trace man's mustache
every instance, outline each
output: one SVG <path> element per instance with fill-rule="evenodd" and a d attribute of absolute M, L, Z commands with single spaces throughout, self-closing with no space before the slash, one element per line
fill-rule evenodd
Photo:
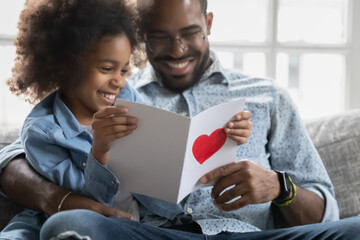
<path fill-rule="evenodd" d="M 162 56 L 156 57 L 155 56 L 154 61 L 181 61 L 191 57 L 195 57 L 198 55 L 194 53 L 195 54 L 187 54 L 183 56 L 182 56 L 179 58 L 174 58 L 170 56 Z"/>

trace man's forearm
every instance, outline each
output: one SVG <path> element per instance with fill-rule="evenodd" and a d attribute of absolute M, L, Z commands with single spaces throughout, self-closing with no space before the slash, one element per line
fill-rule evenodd
<path fill-rule="evenodd" d="M 312 192 L 297 186 L 297 194 L 293 202 L 289 206 L 283 207 L 278 207 L 285 221 L 287 226 L 293 226 L 309 224 L 321 222 L 324 213 L 325 207 L 324 201 L 316 194 Z"/>
<path fill-rule="evenodd" d="M 56 212 L 59 201 L 67 192 L 67 190 L 45 179 L 36 172 L 33 169 L 24 158 L 24 156 L 19 156 L 8 164 L 4 169 L 0 177 L 1 186 L 5 194 L 13 201 L 27 208 L 42 211 L 50 215 L 54 214 Z"/>

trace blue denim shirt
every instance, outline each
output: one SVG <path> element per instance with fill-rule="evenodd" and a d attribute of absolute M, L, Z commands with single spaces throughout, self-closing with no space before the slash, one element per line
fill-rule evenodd
<path fill-rule="evenodd" d="M 36 171 L 49 180 L 68 189 L 88 196 L 107 205 L 112 205 L 116 199 L 119 186 L 119 181 L 107 168 L 99 163 L 91 154 L 92 136 L 85 127 L 80 124 L 75 117 L 62 100 L 60 91 L 56 91 L 37 104 L 25 120 L 21 133 L 21 143 L 19 139 L 13 144 L 2 149 L 0 153 L 2 166 L 18 154 L 25 152 L 27 160 Z M 47 219 L 47 215 L 32 210 L 26 209 L 15 217 L 0 235 L 0 239 L 9 237 L 19 239 L 39 239 L 39 231 L 43 222 Z M 139 95 L 128 83 L 122 90 L 118 97 L 131 101 L 136 101 L 141 102 Z"/>

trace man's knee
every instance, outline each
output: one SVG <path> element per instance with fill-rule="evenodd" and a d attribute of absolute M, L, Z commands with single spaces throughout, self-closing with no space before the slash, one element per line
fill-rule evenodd
<path fill-rule="evenodd" d="M 94 229 L 95 224 L 101 224 L 103 216 L 97 213 L 92 211 L 79 209 L 80 210 L 73 210 L 60 212 L 50 217 L 44 224 L 42 228 L 40 233 L 41 239 L 50 239 L 54 237 L 66 234 L 72 233 L 73 239 L 91 239 L 88 237 L 90 233 L 88 229 Z M 79 237 L 75 237 L 76 234 Z"/>
<path fill-rule="evenodd" d="M 91 239 L 109 239 L 106 237 L 116 234 L 121 234 L 129 233 L 133 230 L 136 231 L 136 227 L 131 226 L 134 221 L 117 218 L 112 218 L 106 217 L 96 212 L 82 209 L 74 210 L 60 212 L 50 217 L 44 224 L 40 232 L 41 239 L 49 239 L 58 237 L 58 239 L 66 239 L 65 237 L 84 240 Z"/>

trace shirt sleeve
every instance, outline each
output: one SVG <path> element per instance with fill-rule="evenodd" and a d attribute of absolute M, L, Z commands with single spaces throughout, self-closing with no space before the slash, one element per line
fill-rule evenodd
<path fill-rule="evenodd" d="M 70 190 L 84 194 L 106 205 L 111 205 L 115 200 L 118 184 L 112 184 L 113 182 L 118 183 L 117 179 L 103 166 L 96 161 L 90 153 L 88 161 L 84 170 L 77 166 L 71 157 L 69 149 L 65 146 L 63 146 L 56 141 L 56 137 L 53 137 L 37 127 L 33 125 L 28 128 L 23 129 L 21 136 L 26 155 L 26 159 L 37 172 L 49 180 Z M 87 176 L 85 180 L 85 172 Z"/>
<path fill-rule="evenodd" d="M 315 193 L 319 195 L 325 202 L 325 213 L 322 222 L 336 220 L 339 218 L 339 211 L 337 203 L 335 199 L 334 188 L 328 175 L 324 165 L 316 149 L 309 136 L 297 110 L 295 105 L 285 90 L 278 88 L 275 97 L 275 103 L 272 109 L 272 121 L 269 136 L 269 148 L 271 165 L 273 169 L 286 171 L 291 177 L 295 184 Z"/>
<path fill-rule="evenodd" d="M 0 174 L 1 174 L 3 170 L 11 160 L 12 160 L 17 156 L 25 153 L 21 143 L 20 138 L 19 138 L 16 140 L 11 144 L 6 146 L 0 150 Z M 0 193 L 2 196 L 6 196 L 5 195 L 0 187 Z"/>

